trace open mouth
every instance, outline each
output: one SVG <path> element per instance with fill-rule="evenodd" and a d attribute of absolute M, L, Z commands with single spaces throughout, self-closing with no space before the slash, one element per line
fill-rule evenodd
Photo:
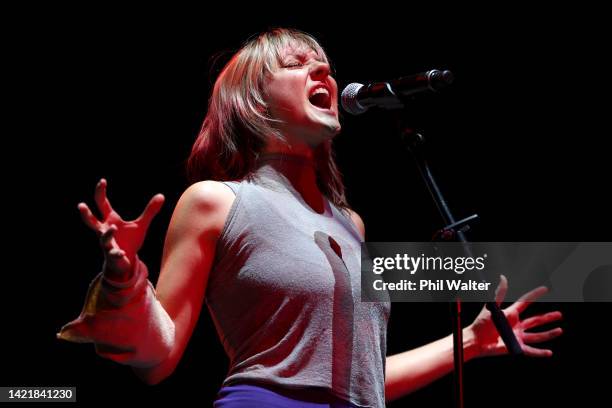
<path fill-rule="evenodd" d="M 321 85 L 314 88 L 311 92 L 308 99 L 311 104 L 316 107 L 322 109 L 329 110 L 331 107 L 331 96 L 328 90 L 325 86 Z"/>

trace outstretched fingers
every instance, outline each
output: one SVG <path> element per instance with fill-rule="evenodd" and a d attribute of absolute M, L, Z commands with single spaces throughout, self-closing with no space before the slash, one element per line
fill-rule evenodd
<path fill-rule="evenodd" d="M 564 331 L 560 328 L 556 328 L 547 331 L 534 333 L 524 332 L 523 335 L 523 341 L 526 343 L 538 343 L 545 342 L 560 336 Z"/>
<path fill-rule="evenodd" d="M 508 309 L 513 309 L 520 314 L 532 303 L 542 296 L 548 292 L 548 288 L 544 286 L 541 286 L 534 289 L 520 297 L 517 301 L 512 304 Z"/>
<path fill-rule="evenodd" d="M 100 237 L 100 241 L 102 248 L 106 251 L 110 253 L 110 251 L 114 248 L 113 241 L 114 234 L 117 230 L 117 228 L 115 224 L 111 225 L 102 233 Z"/>
<path fill-rule="evenodd" d="M 525 319 L 522 323 L 523 329 L 526 330 L 562 319 L 562 313 L 559 311 L 550 312 Z"/>
<path fill-rule="evenodd" d="M 103 233 L 100 238 L 101 245 L 107 255 L 113 258 L 119 259 L 125 256 L 126 252 L 117 246 L 113 244 L 114 233 L 118 230 L 117 226 L 113 224 L 108 228 Z"/>
<path fill-rule="evenodd" d="M 159 212 L 163 205 L 165 198 L 162 194 L 156 194 L 149 202 L 140 217 L 135 221 L 141 225 L 147 230 L 152 220 Z"/>
<path fill-rule="evenodd" d="M 500 283 L 499 283 L 495 293 L 495 301 L 499 307 L 500 306 L 501 306 L 505 298 L 508 288 L 508 283 L 507 279 L 504 275 L 500 275 Z"/>
<path fill-rule="evenodd" d="M 523 343 L 522 347 L 524 354 L 531 357 L 551 357 L 553 354 L 552 350 L 546 349 L 541 349 L 537 348 L 524 344 Z"/>
<path fill-rule="evenodd" d="M 101 226 L 100 222 L 93 214 L 89 208 L 86 203 L 80 202 L 77 207 L 80 213 L 82 219 L 85 224 L 90 228 L 95 231 L 99 233 Z"/>
<path fill-rule="evenodd" d="M 103 177 L 96 186 L 95 193 L 95 200 L 103 219 L 106 219 L 113 210 L 107 196 L 107 182 Z"/>

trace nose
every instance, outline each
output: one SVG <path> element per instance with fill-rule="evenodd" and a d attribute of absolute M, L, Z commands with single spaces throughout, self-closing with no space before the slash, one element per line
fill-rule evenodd
<path fill-rule="evenodd" d="M 313 80 L 322 80 L 328 77 L 330 73 L 330 67 L 328 63 L 317 61 L 316 63 L 312 65 L 312 67 L 310 71 L 310 75 Z"/>

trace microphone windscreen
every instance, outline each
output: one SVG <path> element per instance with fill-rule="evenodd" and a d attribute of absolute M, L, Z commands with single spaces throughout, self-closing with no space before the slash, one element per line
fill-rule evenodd
<path fill-rule="evenodd" d="M 348 113 L 354 115 L 358 115 L 364 113 L 368 108 L 363 106 L 359 104 L 357 97 L 359 90 L 364 86 L 359 83 L 351 83 L 345 87 L 341 94 L 341 104 L 344 110 Z"/>

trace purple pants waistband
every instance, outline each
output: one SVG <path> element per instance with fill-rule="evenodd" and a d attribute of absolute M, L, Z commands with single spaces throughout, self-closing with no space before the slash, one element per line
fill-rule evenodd
<path fill-rule="evenodd" d="M 242 384 L 235 384 L 222 387 L 218 393 L 218 398 L 214 401 L 213 408 L 253 408 L 257 407 L 276 408 L 360 408 L 323 390 L 316 389 L 310 390 L 305 389 L 295 390 L 268 384 Z"/>

